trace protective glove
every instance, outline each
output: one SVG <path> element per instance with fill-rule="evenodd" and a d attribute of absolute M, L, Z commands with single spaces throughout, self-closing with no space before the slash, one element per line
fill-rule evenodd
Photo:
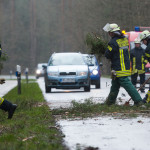
<path fill-rule="evenodd" d="M 0 79 L 0 84 L 4 84 L 5 83 L 5 79 L 3 78 Z"/>
<path fill-rule="evenodd" d="M 116 71 L 114 70 L 111 71 L 111 76 L 112 80 L 115 80 L 116 78 Z"/>

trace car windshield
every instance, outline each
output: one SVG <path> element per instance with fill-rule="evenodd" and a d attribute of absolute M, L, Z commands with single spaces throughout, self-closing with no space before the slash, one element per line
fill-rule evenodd
<path fill-rule="evenodd" d="M 49 66 L 53 66 L 66 65 L 85 65 L 85 63 L 83 59 L 81 54 L 75 53 L 62 53 L 58 54 L 55 54 L 51 57 L 49 62 Z"/>
<path fill-rule="evenodd" d="M 134 42 L 130 42 L 130 49 L 136 48 L 135 47 L 135 43 Z M 145 44 L 141 44 L 141 47 L 144 49 L 146 49 L 146 45 Z"/>
<path fill-rule="evenodd" d="M 95 56 L 91 55 L 84 55 L 83 57 L 85 61 L 87 64 L 88 65 L 92 66 L 96 66 Z"/>

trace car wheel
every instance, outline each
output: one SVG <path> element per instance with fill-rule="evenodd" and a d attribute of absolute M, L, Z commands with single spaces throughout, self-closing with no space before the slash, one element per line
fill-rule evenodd
<path fill-rule="evenodd" d="M 90 92 L 90 85 L 86 87 L 84 87 L 84 91 L 86 92 Z"/>
<path fill-rule="evenodd" d="M 36 76 L 36 80 L 37 79 L 40 77 Z"/>
<path fill-rule="evenodd" d="M 100 87 L 100 80 L 98 80 L 96 84 L 96 89 L 99 89 Z"/>

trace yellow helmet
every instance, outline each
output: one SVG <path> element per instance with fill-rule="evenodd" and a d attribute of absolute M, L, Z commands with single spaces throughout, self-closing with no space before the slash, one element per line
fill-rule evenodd
<path fill-rule="evenodd" d="M 120 27 L 116 24 L 115 23 L 111 24 L 107 23 L 103 28 L 104 31 L 108 32 L 112 32 L 120 30 Z"/>
<path fill-rule="evenodd" d="M 140 38 L 141 42 L 142 40 L 148 38 L 146 37 L 150 36 L 150 32 L 148 30 L 144 30 L 141 34 L 140 32 Z"/>

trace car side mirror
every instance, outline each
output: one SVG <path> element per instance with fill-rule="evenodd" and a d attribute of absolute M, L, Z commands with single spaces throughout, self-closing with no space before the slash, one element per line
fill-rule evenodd
<path fill-rule="evenodd" d="M 42 66 L 45 70 L 47 67 L 47 65 L 42 65 Z"/>
<path fill-rule="evenodd" d="M 103 65 L 103 63 L 101 61 L 99 65 L 102 67 Z"/>

